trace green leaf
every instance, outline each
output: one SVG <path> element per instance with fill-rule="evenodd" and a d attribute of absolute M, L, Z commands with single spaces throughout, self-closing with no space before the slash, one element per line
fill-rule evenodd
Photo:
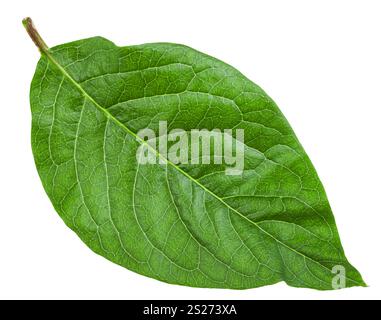
<path fill-rule="evenodd" d="M 326 290 L 335 288 L 336 268 L 343 268 L 345 287 L 365 285 L 359 273 L 346 259 L 324 189 L 309 159 L 282 113 L 264 91 L 232 67 L 214 58 L 179 44 L 159 43 L 120 47 L 105 39 L 98 37 L 72 42 L 48 49 L 29 20 L 24 20 L 27 30 L 41 51 L 42 55 L 32 82 L 30 96 L 32 115 L 32 147 L 36 165 L 44 187 L 55 209 L 66 224 L 96 253 L 130 270 L 165 282 L 190 286 L 243 289 L 262 286 L 284 281 L 291 286 Z M 164 154 L 155 154 L 164 164 L 139 165 L 136 159 L 137 149 L 144 143 L 136 135 L 141 128 L 149 128 L 158 133 L 159 121 L 168 121 L 168 129 L 245 129 L 245 169 L 241 175 L 226 175 L 222 164 L 176 164 L 166 159 Z"/>

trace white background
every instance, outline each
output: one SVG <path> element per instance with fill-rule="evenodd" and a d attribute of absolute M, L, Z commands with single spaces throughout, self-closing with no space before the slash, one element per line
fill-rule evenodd
<path fill-rule="evenodd" d="M 25 298 L 186 299 L 324 299 L 381 298 L 381 260 L 380 256 L 381 214 L 380 134 L 381 114 L 381 1 L 305 1 L 271 1 L 196 1 L 77 1 L 2 1 L 0 17 L 1 42 L 0 63 L 1 154 L 0 161 L 0 298 Z M 191 288 L 171 285 L 138 275 L 120 267 L 91 252 L 64 224 L 54 211 L 43 189 L 35 168 L 30 145 L 29 87 L 39 54 L 20 23 L 24 16 L 31 16 L 47 42 L 50 46 L 96 35 L 107 37 L 120 46 L 151 42 L 172 42 L 183 43 L 216 57 L 234 66 L 259 85 L 275 100 L 289 121 L 316 167 L 328 194 L 347 256 L 351 263 L 358 268 L 370 287 L 326 292 L 292 288 L 282 284 L 243 291 Z"/>

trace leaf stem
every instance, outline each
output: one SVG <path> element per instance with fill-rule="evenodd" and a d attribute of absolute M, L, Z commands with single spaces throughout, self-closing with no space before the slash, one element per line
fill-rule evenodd
<path fill-rule="evenodd" d="M 22 23 L 30 37 L 39 49 L 41 53 L 48 53 L 49 48 L 48 47 L 40 35 L 35 27 L 31 18 L 29 17 L 28 17 L 23 19 Z"/>

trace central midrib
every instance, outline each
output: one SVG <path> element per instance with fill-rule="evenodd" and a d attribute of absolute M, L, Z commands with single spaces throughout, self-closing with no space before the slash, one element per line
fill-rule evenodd
<path fill-rule="evenodd" d="M 134 132 L 112 115 L 107 109 L 103 107 L 88 94 L 82 87 L 54 58 L 49 51 L 41 53 L 46 56 L 62 73 L 83 95 L 86 98 L 94 104 L 100 111 L 104 113 L 106 117 L 113 121 L 125 131 L 132 136 L 138 141 L 143 144 L 149 147 L 155 154 L 177 170 L 212 196 L 218 200 L 229 209 L 239 215 L 243 219 L 253 225 L 257 228 L 262 232 L 289 250 L 309 260 L 325 269 L 331 273 L 331 271 L 328 267 L 296 250 L 278 239 L 273 235 L 264 229 L 255 222 L 251 220 L 234 208 L 227 203 L 221 198 L 213 192 L 191 176 L 186 172 L 177 166 L 169 160 L 154 148 L 141 138 Z M 347 279 L 352 281 L 357 284 L 361 284 L 360 283 L 350 278 L 346 277 Z M 325 281 L 319 279 L 323 282 Z"/>

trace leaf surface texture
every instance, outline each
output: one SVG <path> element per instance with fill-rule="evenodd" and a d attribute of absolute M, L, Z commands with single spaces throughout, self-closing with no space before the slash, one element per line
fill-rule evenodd
<path fill-rule="evenodd" d="M 276 105 L 264 91 L 232 67 L 214 58 L 182 45 L 162 43 L 120 47 L 103 38 L 96 37 L 57 46 L 41 57 L 31 86 L 32 144 L 36 165 L 45 189 L 55 208 L 66 224 L 95 252 L 116 263 L 141 274 L 170 283 L 192 286 L 241 289 L 258 287 L 284 281 L 291 286 L 332 290 L 332 268 L 338 264 L 346 268 L 346 286 L 365 285 L 359 273 L 347 260 L 342 249 L 334 219 L 323 187 L 310 161 L 288 123 Z M 181 128 L 185 130 L 224 128 L 245 129 L 245 170 L 241 176 L 226 176 L 223 165 L 177 165 L 168 161 L 160 165 L 138 165 L 135 152 L 141 143 L 135 135 L 142 128 L 158 129 L 158 121 L 168 121 L 168 129 Z"/>

